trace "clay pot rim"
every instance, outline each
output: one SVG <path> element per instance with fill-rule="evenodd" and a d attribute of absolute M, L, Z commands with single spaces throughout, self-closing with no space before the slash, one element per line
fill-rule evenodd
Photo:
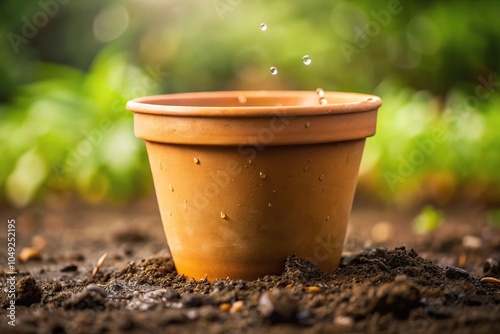
<path fill-rule="evenodd" d="M 131 111 L 138 113 L 160 115 L 202 117 L 265 117 L 274 115 L 287 116 L 323 115 L 362 112 L 379 108 L 383 104 L 379 96 L 359 93 L 325 91 L 324 96 L 329 103 L 320 106 L 318 94 L 314 91 L 280 90 L 271 90 L 269 91 L 224 91 L 180 93 L 149 96 L 133 99 L 127 103 L 126 108 Z M 263 101 L 274 102 L 280 101 L 287 102 L 282 105 L 272 105 Z M 242 97 L 246 98 L 244 103 L 238 102 Z M 205 102 L 198 104 L 192 103 L 194 101 Z M 210 102 L 217 102 L 217 105 L 210 105 Z M 189 100 L 190 104 L 186 104 Z"/>

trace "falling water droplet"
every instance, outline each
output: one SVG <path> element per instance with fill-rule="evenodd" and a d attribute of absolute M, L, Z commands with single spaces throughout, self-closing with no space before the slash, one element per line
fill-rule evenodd
<path fill-rule="evenodd" d="M 270 68 L 270 72 L 272 75 L 276 75 L 278 74 L 278 70 L 275 66 L 271 66 Z"/>
<path fill-rule="evenodd" d="M 272 203 L 268 203 L 268 207 L 271 208 L 273 207 L 273 204 Z"/>
<path fill-rule="evenodd" d="M 326 221 L 329 221 L 330 220 L 330 216 L 326 216 Z"/>
<path fill-rule="evenodd" d="M 241 104 L 245 104 L 247 101 L 247 97 L 243 95 L 239 95 L 238 98 L 238 102 Z"/>
<path fill-rule="evenodd" d="M 311 124 L 309 123 L 311 122 L 306 122 L 305 124 L 305 128 L 309 128 Z"/>
<path fill-rule="evenodd" d="M 226 219 L 226 214 L 225 213 L 221 211 L 220 214 L 220 218 L 225 219 Z"/>
<path fill-rule="evenodd" d="M 302 61 L 304 65 L 309 65 L 313 62 L 312 61 L 309 55 L 305 55 L 302 57 Z"/>
<path fill-rule="evenodd" d="M 317 88 L 316 90 L 316 94 L 317 93 L 319 98 L 322 99 L 320 98 L 324 98 L 324 90 L 321 88 Z"/>
<path fill-rule="evenodd" d="M 328 104 L 328 101 L 324 98 L 320 98 L 319 101 L 320 105 L 324 105 Z"/>
<path fill-rule="evenodd" d="M 194 156 L 193 161 L 195 164 L 199 164 L 200 162 L 201 161 L 197 158 L 195 157 Z"/>
<path fill-rule="evenodd" d="M 324 179 L 324 175 L 322 173 L 319 177 L 319 181 L 322 181 Z"/>
<path fill-rule="evenodd" d="M 266 174 L 263 172 L 259 172 L 259 176 L 261 179 L 265 179 L 266 178 Z"/>
<path fill-rule="evenodd" d="M 267 29 L 267 24 L 263 22 L 261 23 L 260 24 L 260 28 L 262 31 L 266 31 Z"/>
<path fill-rule="evenodd" d="M 173 192 L 174 192 L 174 189 L 172 185 L 170 183 L 169 185 L 169 189 Z"/>

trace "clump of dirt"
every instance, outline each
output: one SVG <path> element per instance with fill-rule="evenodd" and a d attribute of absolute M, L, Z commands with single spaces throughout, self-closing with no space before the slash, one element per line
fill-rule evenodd
<path fill-rule="evenodd" d="M 174 264 L 169 256 L 156 256 L 129 263 L 116 270 L 107 270 L 91 278 L 90 274 L 60 279 L 56 283 L 48 281 L 41 274 L 37 279 L 41 285 L 30 275 L 18 280 L 19 294 L 19 308 L 17 329 L 30 331 L 86 333 L 107 331 L 114 332 L 153 332 L 167 328 L 180 332 L 190 333 L 196 329 L 209 329 L 213 332 L 252 331 L 297 332 L 307 328 L 345 332 L 359 331 L 418 332 L 439 332 L 444 330 L 477 328 L 490 331 L 500 328 L 500 286 L 480 281 L 481 277 L 473 277 L 465 270 L 454 267 L 442 268 L 430 261 L 422 258 L 413 250 L 400 247 L 395 249 L 371 248 L 356 254 L 344 257 L 340 268 L 330 273 L 323 273 L 313 263 L 293 256 L 288 258 L 282 275 L 268 276 L 252 281 L 224 279 L 212 282 L 191 280 L 176 274 Z M 3 308 L 7 306 L 2 295 Z"/>

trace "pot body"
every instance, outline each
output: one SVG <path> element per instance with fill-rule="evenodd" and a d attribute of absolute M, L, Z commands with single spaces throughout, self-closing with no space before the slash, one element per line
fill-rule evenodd
<path fill-rule="evenodd" d="M 140 111 L 135 113 L 135 134 L 145 140 L 166 238 L 178 273 L 197 279 L 206 278 L 210 280 L 227 278 L 248 280 L 283 271 L 286 257 L 295 254 L 316 264 L 322 271 L 331 271 L 338 267 L 356 185 L 358 171 L 366 137 L 374 133 L 377 105 L 372 104 L 359 112 L 316 112 L 305 115 L 280 114 L 277 119 L 275 113 L 267 115 L 211 115 L 191 116 Z"/>

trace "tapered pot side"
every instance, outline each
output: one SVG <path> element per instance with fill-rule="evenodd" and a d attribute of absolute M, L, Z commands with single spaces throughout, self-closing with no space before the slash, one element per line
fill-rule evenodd
<path fill-rule="evenodd" d="M 316 264 L 324 271 L 335 270 L 339 262 L 356 185 L 358 171 L 366 137 L 375 133 L 377 111 L 382 101 L 376 96 L 362 94 L 325 92 L 328 104 L 320 106 L 316 92 L 296 91 L 262 91 L 258 92 L 221 92 L 176 94 L 147 97 L 130 101 L 126 107 L 134 112 L 134 127 L 136 136 L 145 140 L 164 229 L 174 262 L 179 273 L 196 279 L 207 278 L 211 280 L 218 278 L 251 279 L 282 272 L 286 257 L 295 254 Z"/>

